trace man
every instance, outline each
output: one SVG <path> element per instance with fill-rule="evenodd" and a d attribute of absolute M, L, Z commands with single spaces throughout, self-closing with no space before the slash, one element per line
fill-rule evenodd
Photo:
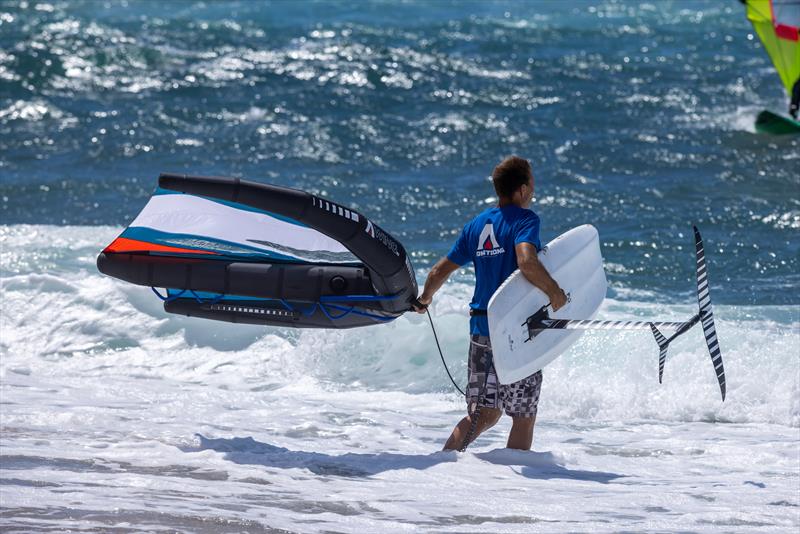
<path fill-rule="evenodd" d="M 798 111 L 800 108 L 800 77 L 794 84 L 792 91 L 789 113 L 795 120 L 798 118 Z"/>
<path fill-rule="evenodd" d="M 468 387 L 466 392 L 468 413 L 457 425 L 445 445 L 444 450 L 462 450 L 483 432 L 493 426 L 501 416 L 501 407 L 512 419 L 512 425 L 507 444 L 508 448 L 527 450 L 531 447 L 542 377 L 541 371 L 515 383 L 504 385 L 498 383 L 493 365 L 486 310 L 491 296 L 507 277 L 519 268 L 526 278 L 548 296 L 555 311 L 566 303 L 566 295 L 538 260 L 537 253 L 541 246 L 539 236 L 539 217 L 529 208 L 534 192 L 533 174 L 528 160 L 511 155 L 494 168 L 492 179 L 499 201 L 497 206 L 486 210 L 467 224 L 450 252 L 432 267 L 415 307 L 416 311 L 423 314 L 437 291 L 454 271 L 471 260 L 474 264 L 476 280 L 475 292 L 470 305 L 470 344 L 468 366 L 469 370 Z"/>

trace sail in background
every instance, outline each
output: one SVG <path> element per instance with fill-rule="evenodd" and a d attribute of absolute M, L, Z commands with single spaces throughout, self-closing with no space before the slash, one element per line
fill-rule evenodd
<path fill-rule="evenodd" d="M 746 0 L 747 16 L 753 25 L 774 64 L 789 97 L 792 93 L 792 88 L 800 78 L 800 0 Z"/>

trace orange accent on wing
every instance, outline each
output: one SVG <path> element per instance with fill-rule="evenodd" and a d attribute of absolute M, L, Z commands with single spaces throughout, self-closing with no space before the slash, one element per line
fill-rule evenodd
<path fill-rule="evenodd" d="M 172 252 L 198 254 L 216 255 L 216 252 L 176 247 L 162 245 L 120 237 L 111 242 L 103 252 L 109 253 L 142 252 Z"/>

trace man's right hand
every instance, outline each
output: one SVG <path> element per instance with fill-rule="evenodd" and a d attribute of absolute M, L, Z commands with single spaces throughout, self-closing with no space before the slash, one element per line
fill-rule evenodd
<path fill-rule="evenodd" d="M 550 295 L 550 303 L 553 311 L 556 311 L 561 308 L 566 304 L 568 300 L 567 296 L 563 290 L 559 287 L 557 293 Z"/>
<path fill-rule="evenodd" d="M 422 314 L 425 313 L 428 307 L 432 301 L 432 298 L 428 296 L 423 293 L 415 300 L 417 301 L 412 302 L 412 306 L 415 312 Z"/>

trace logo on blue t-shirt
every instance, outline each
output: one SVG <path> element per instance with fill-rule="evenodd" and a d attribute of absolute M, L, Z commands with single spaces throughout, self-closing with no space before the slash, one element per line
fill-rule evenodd
<path fill-rule="evenodd" d="M 493 223 L 486 223 L 479 236 L 477 249 L 475 253 L 477 257 L 492 256 L 503 254 L 506 250 L 499 245 L 494 232 Z"/>

